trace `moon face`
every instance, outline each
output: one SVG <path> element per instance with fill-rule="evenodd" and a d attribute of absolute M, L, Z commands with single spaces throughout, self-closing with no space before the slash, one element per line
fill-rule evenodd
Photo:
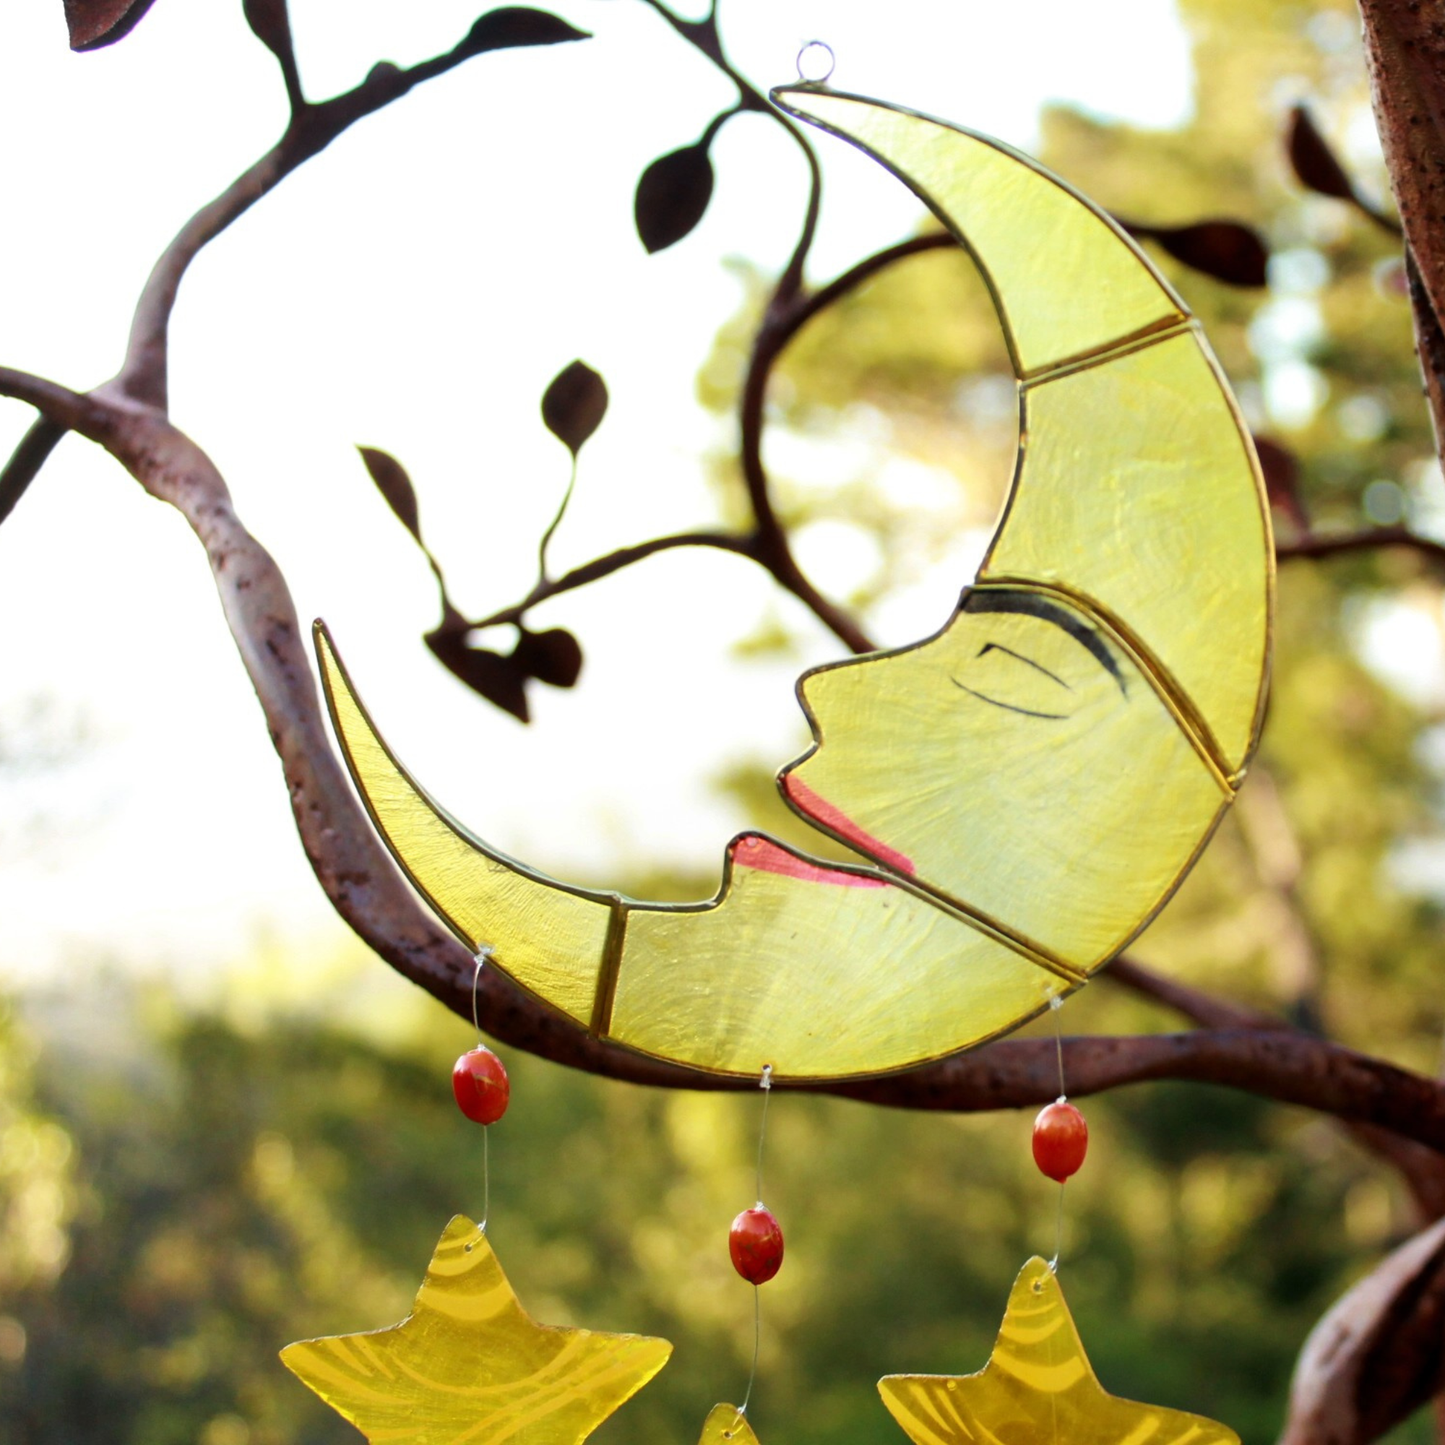
<path fill-rule="evenodd" d="M 360 702 L 321 623 L 317 653 L 334 724 L 361 795 L 399 864 L 455 932 L 526 988 L 604 1039 L 705 1071 L 816 1080 L 886 1072 L 950 1053 L 1015 1027 L 1110 961 L 1167 902 L 1229 806 L 1257 738 L 1268 656 L 1273 552 L 1258 466 L 1231 398 L 1196 324 L 1146 259 L 1100 211 L 1029 161 L 986 138 L 879 103 L 804 86 L 774 93 L 783 108 L 860 146 L 908 183 L 970 250 L 994 294 L 1019 380 L 1021 455 L 1004 517 L 976 583 L 938 634 L 914 645 L 813 670 L 798 685 L 816 745 L 779 777 L 785 799 L 802 818 L 859 854 L 858 866 L 827 863 L 758 833 L 729 843 L 719 894 L 695 905 L 662 905 L 566 886 L 500 854 L 449 817 L 393 758 Z"/>
<path fill-rule="evenodd" d="M 972 913 L 1061 968 L 1087 975 L 1119 951 L 1119 917 L 1146 917 L 1183 871 L 1232 796 L 1121 642 L 1066 602 L 1035 591 L 973 589 L 942 634 L 909 650 L 817 670 L 804 677 L 800 689 L 819 741 L 814 753 L 785 770 L 781 787 L 797 811 L 880 865 L 904 871 L 919 886 L 961 912 Z"/>

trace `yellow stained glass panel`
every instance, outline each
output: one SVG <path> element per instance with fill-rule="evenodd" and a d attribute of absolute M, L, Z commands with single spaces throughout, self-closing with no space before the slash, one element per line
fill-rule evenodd
<path fill-rule="evenodd" d="M 973 133 L 872 101 L 801 86 L 777 94 L 778 101 L 860 146 L 897 173 L 969 247 L 992 286 L 1023 390 L 1022 462 L 981 584 L 942 632 L 918 645 L 814 671 L 803 683 L 819 746 L 781 779 L 793 808 L 872 862 L 872 870 L 839 870 L 758 837 L 740 840 L 717 898 L 670 908 L 555 884 L 463 831 L 404 774 L 375 732 L 321 635 L 322 671 L 343 747 L 374 818 L 413 880 L 469 944 L 491 943 L 498 964 L 541 997 L 618 1043 L 707 1070 L 814 1078 L 881 1072 L 937 1056 L 1009 1028 L 1105 963 L 1145 925 L 1185 875 L 1228 804 L 1255 742 L 1268 655 L 1273 552 L 1258 470 L 1237 413 L 1185 309 L 1138 250 L 1098 209 L 1022 156 Z"/>
<path fill-rule="evenodd" d="M 992 1356 L 982 1372 L 967 1376 L 886 1376 L 878 1384 L 884 1404 L 915 1445 L 978 1445 L 979 1441 L 1024 1442 L 1035 1445 L 1239 1445 L 1239 1437 L 1227 1427 L 1199 1415 L 1122 1399 L 1105 1393 L 1086 1356 L 1055 1274 L 1041 1258 L 1026 1263 L 1014 1286 Z"/>
<path fill-rule="evenodd" d="M 1209 728 L 1225 773 L 1237 773 L 1252 747 L 1268 649 L 1268 591 L 1272 546 L 1250 449 L 1201 339 L 1192 330 L 1095 366 L 1024 388 L 1023 455 L 1010 505 L 979 578 L 1024 578 L 1060 586 L 1118 619 L 1157 659 Z"/>
<path fill-rule="evenodd" d="M 1084 973 L 1121 948 L 1176 885 L 1231 796 L 1119 640 L 1059 598 L 1034 592 L 978 589 L 939 636 L 910 648 L 819 669 L 804 678 L 801 689 L 820 741 L 817 749 L 789 771 L 783 787 L 802 812 L 863 852 L 904 871 L 920 885 Z"/>
<path fill-rule="evenodd" d="M 1115 226 L 1057 178 L 997 140 L 869 99 L 805 87 L 775 90 L 774 99 L 794 113 L 842 136 L 877 159 L 909 186 L 970 251 L 992 291 L 1019 375 L 1028 376 L 1185 318 L 1185 308 Z"/>
<path fill-rule="evenodd" d="M 766 1064 L 780 1077 L 817 1077 L 884 1071 L 955 1051 L 1012 1027 L 1073 985 L 918 894 L 870 875 L 820 867 L 767 840 L 747 836 L 736 845 L 735 860 L 763 853 L 766 867 L 735 861 L 721 903 L 691 912 L 635 906 L 629 909 L 610 1026 L 611 1036 L 638 1049 L 713 1071 L 757 1075 Z"/>
<path fill-rule="evenodd" d="M 307 1386 L 378 1445 L 578 1445 L 661 1369 L 673 1347 L 663 1339 L 540 1325 L 528 1317 L 503 1273 L 485 1234 L 468 1218 L 452 1218 L 436 1248 L 411 1313 L 398 1325 L 372 1332 L 310 1340 L 286 1346 L 280 1358 Z"/>
<path fill-rule="evenodd" d="M 350 685 L 324 627 L 317 625 L 316 646 L 334 725 L 373 820 L 412 881 L 472 949 L 488 944 L 495 949 L 494 962 L 518 982 L 583 1024 L 590 1022 L 612 911 L 605 898 L 583 894 L 544 880 L 488 849 L 456 823 L 418 787 L 392 757 Z"/>
<path fill-rule="evenodd" d="M 492 944 L 497 964 L 547 999 L 549 988 L 572 1015 L 618 1043 L 701 1069 L 752 1075 L 771 1063 L 777 1077 L 815 1078 L 881 1072 L 956 1050 L 1012 1027 L 1079 980 L 1067 967 L 991 935 L 894 874 L 829 866 L 755 834 L 734 842 L 727 882 L 716 900 L 692 906 L 650 906 L 612 895 L 584 895 L 531 874 L 452 823 L 410 779 L 377 736 L 324 632 L 317 629 L 323 676 L 345 754 L 383 832 L 419 885 L 469 939 Z M 602 920 L 590 934 L 575 926 L 578 904 L 596 909 Z M 446 866 L 433 864 L 434 847 Z"/>
<path fill-rule="evenodd" d="M 719 1404 L 710 1411 L 700 1436 L 699 1445 L 758 1445 L 758 1440 L 747 1419 L 736 1407 L 729 1404 Z"/>

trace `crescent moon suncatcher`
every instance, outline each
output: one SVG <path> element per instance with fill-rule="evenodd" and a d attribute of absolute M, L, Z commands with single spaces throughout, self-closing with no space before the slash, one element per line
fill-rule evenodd
<path fill-rule="evenodd" d="M 906 110 L 805 83 L 772 93 L 780 108 L 865 150 L 913 190 L 974 258 L 996 304 L 1019 386 L 1020 456 L 1000 525 L 976 580 L 940 631 L 917 644 L 811 670 L 798 685 L 816 742 L 779 777 L 794 812 L 859 855 L 858 865 L 825 862 L 756 832 L 729 843 L 719 895 L 694 905 L 660 905 L 556 882 L 499 853 L 451 820 L 393 758 L 357 696 L 323 626 L 316 626 L 322 676 L 340 743 L 374 821 L 405 872 L 457 934 L 538 997 L 606 1040 L 708 1072 L 817 1080 L 891 1071 L 961 1049 L 1013 1028 L 1091 977 L 1142 930 L 1178 886 L 1233 800 L 1258 738 L 1268 673 L 1274 564 L 1267 503 L 1248 433 L 1196 321 L 1136 245 L 1099 209 L 1027 158 L 991 139 Z"/>

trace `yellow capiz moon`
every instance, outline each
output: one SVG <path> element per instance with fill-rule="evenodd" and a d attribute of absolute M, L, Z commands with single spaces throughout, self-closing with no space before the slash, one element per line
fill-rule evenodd
<path fill-rule="evenodd" d="M 780 778 L 786 800 L 808 823 L 851 847 L 860 862 L 835 866 L 755 833 L 733 839 L 715 898 L 669 906 L 557 883 L 469 834 L 416 784 L 386 748 L 319 624 L 316 643 L 332 718 L 357 785 L 394 856 L 455 932 L 524 987 L 602 1039 L 708 1072 L 816 1080 L 882 1073 L 945 1055 L 1012 1029 L 1104 966 L 1146 926 L 1182 881 L 1230 805 L 1258 738 L 1268 667 L 1274 563 L 1267 504 L 1248 434 L 1196 322 L 1137 247 L 1100 210 L 1029 159 L 970 131 L 877 102 L 804 85 L 774 92 L 778 105 L 864 149 L 910 186 L 973 255 L 997 303 L 1020 387 L 1020 457 L 1005 512 L 977 582 L 939 633 L 914 645 L 813 670 L 798 685 L 817 743 Z"/>

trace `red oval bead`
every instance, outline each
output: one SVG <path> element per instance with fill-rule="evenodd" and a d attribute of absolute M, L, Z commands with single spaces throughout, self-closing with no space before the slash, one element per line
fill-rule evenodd
<path fill-rule="evenodd" d="M 1046 1106 L 1035 1118 L 1032 1139 L 1033 1155 L 1038 1168 L 1048 1177 L 1061 1183 L 1078 1171 L 1084 1161 L 1088 1142 L 1088 1129 L 1083 1115 L 1072 1104 L 1060 1101 Z"/>
<path fill-rule="evenodd" d="M 735 1269 L 746 1280 L 756 1285 L 769 1281 L 778 1273 L 783 1259 L 784 1243 L 782 1232 L 776 1217 L 766 1208 L 760 1206 L 740 1212 L 732 1222 L 729 1234 L 729 1252 Z"/>
<path fill-rule="evenodd" d="M 452 1078 L 455 1096 L 459 1107 L 468 1118 L 483 1125 L 489 1125 L 500 1119 L 507 1110 L 510 1094 L 509 1078 L 502 1062 L 490 1049 L 479 1046 L 463 1054 L 455 1063 Z"/>

